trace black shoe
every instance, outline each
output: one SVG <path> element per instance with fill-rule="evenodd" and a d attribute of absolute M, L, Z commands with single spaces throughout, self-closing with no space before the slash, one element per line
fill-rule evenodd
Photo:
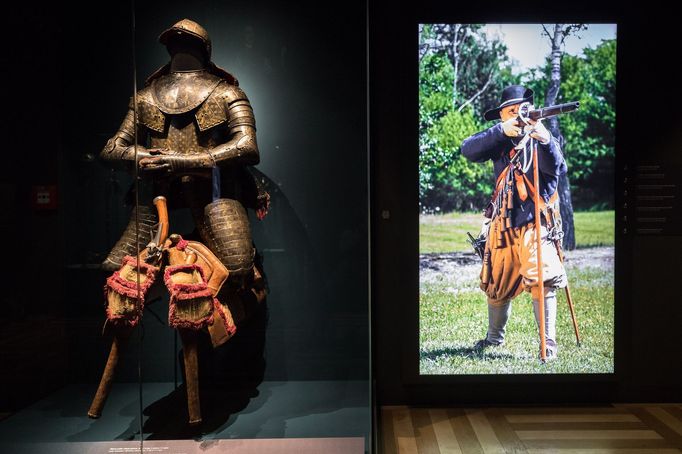
<path fill-rule="evenodd" d="M 474 349 L 478 350 L 482 350 L 489 347 L 493 347 L 502 346 L 504 343 L 504 341 L 497 343 L 489 341 L 486 337 L 484 339 L 477 341 L 474 346 Z"/>

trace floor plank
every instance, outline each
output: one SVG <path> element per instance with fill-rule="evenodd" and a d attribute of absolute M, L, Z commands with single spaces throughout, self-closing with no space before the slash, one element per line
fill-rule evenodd
<path fill-rule="evenodd" d="M 381 427 L 382 453 L 391 454 L 569 454 L 577 453 L 592 454 L 620 453 L 625 454 L 682 453 L 682 407 L 677 404 L 640 404 L 626 405 L 621 404 L 613 406 L 585 407 L 489 408 L 485 409 L 439 408 L 408 407 L 404 406 L 381 407 Z"/>
<path fill-rule="evenodd" d="M 486 414 L 499 440 L 507 454 L 525 454 L 528 452 L 524 444 L 518 437 L 515 431 L 509 423 L 500 409 L 491 409 L 486 410 Z"/>
<path fill-rule="evenodd" d="M 505 450 L 498 439 L 492 427 L 483 410 L 479 409 L 477 410 L 466 410 L 465 412 L 470 423 L 482 447 L 484 454 L 505 454 Z"/>
<path fill-rule="evenodd" d="M 614 408 L 622 408 L 626 409 L 641 407 L 648 407 L 653 405 L 666 408 L 671 407 L 678 407 L 681 405 L 678 403 L 617 403 L 613 404 Z"/>
<path fill-rule="evenodd" d="M 662 436 L 668 442 L 673 446 L 679 449 L 682 449 L 682 436 L 659 419 L 646 409 L 650 408 L 652 407 L 630 407 L 630 411 L 641 419 L 646 424 Z"/>
<path fill-rule="evenodd" d="M 434 431 L 440 450 L 441 454 L 461 454 L 462 451 L 446 411 L 443 409 L 430 409 L 429 412 L 430 418 L 432 422 Z"/>
<path fill-rule="evenodd" d="M 675 406 L 673 407 L 667 407 L 666 410 L 667 411 L 672 415 L 676 417 L 679 421 L 682 421 L 682 407 Z"/>
<path fill-rule="evenodd" d="M 409 409 L 397 409 L 392 411 L 394 432 L 396 441 L 397 451 L 400 454 L 418 454 L 417 444 L 416 442 L 412 419 Z"/>
<path fill-rule="evenodd" d="M 463 453 L 470 454 L 484 454 L 482 447 L 464 411 L 460 409 L 451 409 L 446 412 Z"/>
<path fill-rule="evenodd" d="M 589 407 L 510 407 L 504 409 L 504 413 L 508 415 L 539 414 L 555 414 L 559 415 L 568 414 L 627 414 L 628 410 L 623 408 L 619 408 L 612 406 L 596 406 L 592 407 L 588 406 Z"/>
<path fill-rule="evenodd" d="M 678 454 L 682 451 L 672 448 L 667 449 L 653 448 L 627 449 L 628 448 L 620 449 L 605 448 L 601 449 L 572 449 L 547 449 L 529 450 L 528 454 Z"/>
<path fill-rule="evenodd" d="M 386 407 L 382 407 L 381 412 L 380 427 L 382 444 L 381 451 L 385 454 L 397 454 L 397 449 L 395 441 L 395 435 L 393 425 L 393 419 L 392 410 Z"/>
<path fill-rule="evenodd" d="M 556 414 L 546 413 L 548 414 L 539 414 L 507 415 L 507 420 L 511 423 L 524 423 L 575 422 L 637 422 L 641 421 L 635 415 L 629 414 Z"/>
<path fill-rule="evenodd" d="M 428 409 L 419 408 L 411 409 L 411 415 L 413 423 L 417 447 L 419 454 L 441 454 L 438 443 Z"/>
<path fill-rule="evenodd" d="M 529 450 L 543 450 L 544 453 L 554 449 L 580 449 L 584 450 L 599 449 L 609 449 L 613 450 L 620 449 L 668 449 L 675 448 L 666 441 L 662 439 L 654 440 L 637 440 L 619 439 L 615 440 L 609 439 L 594 439 L 586 440 L 527 440 L 523 442 Z"/>
<path fill-rule="evenodd" d="M 682 421 L 679 420 L 669 412 L 667 408 L 661 407 L 646 407 L 646 410 L 667 426 L 682 436 Z"/>
<path fill-rule="evenodd" d="M 535 423 L 509 423 L 510 427 L 514 430 L 641 430 L 649 428 L 641 421 L 639 422 L 557 422 Z"/>
<path fill-rule="evenodd" d="M 517 431 L 518 437 L 522 440 L 535 440 L 539 439 L 562 440 L 568 440 L 579 439 L 583 440 L 594 439 L 613 439 L 642 440 L 659 439 L 663 438 L 660 434 L 653 430 L 546 430 L 532 430 L 528 431 Z"/>
<path fill-rule="evenodd" d="M 630 411 L 634 414 L 652 429 L 660 434 L 673 446 L 679 449 L 682 449 L 682 436 L 669 427 L 659 419 L 646 410 L 647 407 L 631 407 Z"/>

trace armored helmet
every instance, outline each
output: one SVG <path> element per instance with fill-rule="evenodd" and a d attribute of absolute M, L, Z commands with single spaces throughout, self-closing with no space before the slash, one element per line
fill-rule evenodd
<path fill-rule="evenodd" d="M 189 19 L 182 19 L 163 32 L 159 37 L 159 42 L 164 45 L 167 45 L 169 38 L 175 34 L 184 34 L 200 39 L 204 44 L 208 59 L 210 60 L 211 54 L 211 41 L 207 31 L 199 24 Z"/>

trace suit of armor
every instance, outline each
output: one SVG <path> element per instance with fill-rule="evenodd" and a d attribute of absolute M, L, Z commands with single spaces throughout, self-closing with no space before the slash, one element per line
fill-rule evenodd
<path fill-rule="evenodd" d="M 114 165 L 128 163 L 139 167 L 139 172 L 153 183 L 155 198 L 158 212 L 162 218 L 154 240 L 150 241 L 158 217 L 151 206 L 140 205 L 125 231 L 103 264 L 103 268 L 115 271 L 106 284 L 107 319 L 114 332 L 114 340 L 100 384 L 88 414 L 94 418 L 99 417 L 110 389 L 119 355 L 119 350 L 142 315 L 146 295 L 163 267 L 163 280 L 169 292 L 169 325 L 178 329 L 183 342 L 183 353 L 190 425 L 201 424 L 198 381 L 198 349 L 201 332 L 207 330 L 214 347 L 221 345 L 234 335 L 239 324 L 252 314 L 251 310 L 265 299 L 265 287 L 262 275 L 255 262 L 255 255 L 246 208 L 254 208 L 259 218 L 265 217 L 270 197 L 246 167 L 259 163 L 254 116 L 248 99 L 232 75 L 210 62 L 211 44 L 205 29 L 185 18 L 160 35 L 160 42 L 167 46 L 172 61 L 148 78 L 144 88 L 135 93 L 120 127 L 101 152 L 100 157 Z M 201 242 L 184 240 L 178 233 L 168 236 L 166 197 L 172 206 L 190 207 Z"/>
<path fill-rule="evenodd" d="M 159 39 L 164 44 L 178 36 L 200 44 L 208 62 L 198 69 L 174 71 L 171 62 L 155 72 L 131 100 L 128 111 L 120 127 L 101 152 L 100 157 L 112 163 L 133 162 L 135 158 L 135 140 L 137 136 L 137 157 L 141 172 L 153 180 L 155 194 L 166 194 L 172 206 L 190 207 L 201 239 L 227 268 L 230 274 L 229 282 L 243 288 L 247 280 L 253 278 L 254 253 L 246 207 L 265 210 L 268 202 L 268 195 L 246 168 L 259 162 L 254 115 L 249 100 L 233 76 L 210 62 L 210 41 L 204 28 L 186 18 L 164 32 Z M 135 255 L 135 222 L 132 218 L 130 224 L 103 264 L 104 269 L 118 270 L 125 255 Z M 156 221 L 153 209 L 140 205 L 140 248 L 150 239 L 146 233 Z"/>

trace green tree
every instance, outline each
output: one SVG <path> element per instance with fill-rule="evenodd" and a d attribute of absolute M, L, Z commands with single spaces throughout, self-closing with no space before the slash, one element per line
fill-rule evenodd
<path fill-rule="evenodd" d="M 438 138 L 429 132 L 451 108 L 453 88 L 451 81 L 453 77 L 453 70 L 445 55 L 441 54 L 426 55 L 420 62 L 419 107 L 419 127 L 420 201 L 424 209 L 434 209 L 435 205 L 428 200 L 428 196 L 438 187 L 443 187 L 442 175 L 437 173 L 447 166 L 452 155 L 452 150 L 436 147 Z"/>
<path fill-rule="evenodd" d="M 490 38 L 482 30 L 484 24 L 427 24 L 420 26 L 420 42 L 419 51 L 420 61 L 428 55 L 439 54 L 447 57 L 453 69 L 449 82 L 452 87 L 449 91 L 452 106 L 461 111 L 471 104 L 477 114 L 496 104 L 499 93 L 512 79 L 506 45 L 498 38 Z"/>
<path fill-rule="evenodd" d="M 613 190 L 615 146 L 616 50 L 616 40 L 605 40 L 598 47 L 584 49 L 582 57 L 566 55 L 563 64 L 565 69 L 560 102 L 579 100 L 581 104 L 579 110 L 562 120 L 563 133 L 566 138 L 565 152 L 574 183 L 576 204 L 583 208 L 610 208 L 614 207 Z"/>
<path fill-rule="evenodd" d="M 425 212 L 480 209 L 484 206 L 492 190 L 492 166 L 473 163 L 462 156 L 459 149 L 463 140 L 486 127 L 482 119 L 483 112 L 498 103 L 499 92 L 501 88 L 518 81 L 512 74 L 504 45 L 498 40 L 489 40 L 481 30 L 481 25 L 426 25 L 421 28 L 420 44 L 419 88 L 420 206 Z"/>
<path fill-rule="evenodd" d="M 560 116 L 561 128 L 564 139 L 564 153 L 569 169 L 572 196 L 575 207 L 580 210 L 614 208 L 613 189 L 615 146 L 616 49 L 616 40 L 603 40 L 601 44 L 593 48 L 584 48 L 582 56 L 564 55 L 561 62 L 562 80 L 556 103 L 580 101 L 580 108 L 571 114 Z M 535 91 L 535 102 L 537 106 L 545 105 L 544 95 L 547 91 L 549 80 L 550 65 L 548 61 L 545 66 L 533 69 L 522 76 L 526 85 Z"/>

